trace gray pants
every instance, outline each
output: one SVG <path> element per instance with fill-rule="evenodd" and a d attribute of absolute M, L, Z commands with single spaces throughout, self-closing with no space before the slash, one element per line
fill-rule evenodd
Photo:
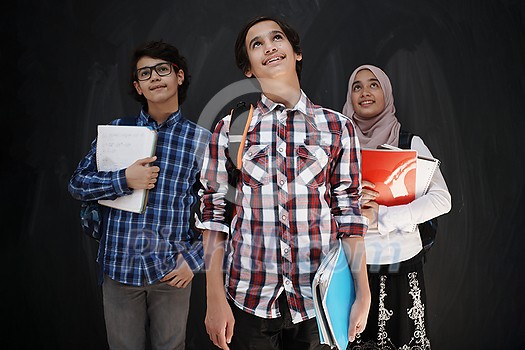
<path fill-rule="evenodd" d="M 108 343 L 112 350 L 145 350 L 147 337 L 146 330 L 149 322 L 149 335 L 152 350 L 172 350 L 185 348 L 185 336 L 191 289 L 191 282 L 185 289 L 180 289 L 161 282 L 151 285 L 146 285 L 139 287 L 121 284 L 105 276 L 103 286 L 104 313 L 106 325 Z"/>

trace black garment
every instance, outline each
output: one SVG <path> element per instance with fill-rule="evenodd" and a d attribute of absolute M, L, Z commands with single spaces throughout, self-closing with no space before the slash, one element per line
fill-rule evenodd
<path fill-rule="evenodd" d="M 380 349 L 385 350 L 404 349 L 422 350 L 430 349 L 430 343 L 427 322 L 426 297 L 423 271 L 422 252 L 415 257 L 395 266 L 389 265 L 368 265 L 368 271 L 372 300 L 367 325 L 364 332 L 347 348 L 353 350 L 363 350 Z"/>
<path fill-rule="evenodd" d="M 281 317 L 272 319 L 266 319 L 248 313 L 240 309 L 230 301 L 230 305 L 235 319 L 234 334 L 230 345 L 230 349 L 235 350 L 330 350 L 330 347 L 319 343 L 319 334 L 316 320 L 315 318 L 301 322 L 293 325 L 284 291 L 278 299 Z"/>

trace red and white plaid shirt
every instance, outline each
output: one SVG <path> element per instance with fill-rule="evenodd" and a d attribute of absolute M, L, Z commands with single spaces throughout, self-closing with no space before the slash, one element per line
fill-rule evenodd
<path fill-rule="evenodd" d="M 263 318 L 275 318 L 280 316 L 277 299 L 285 291 L 294 324 L 315 317 L 311 284 L 321 260 L 338 237 L 365 234 L 368 221 L 361 214 L 360 203 L 361 189 L 359 144 L 352 122 L 342 114 L 314 105 L 302 91 L 301 98 L 294 108 L 288 109 L 262 96 L 254 111 L 243 154 L 243 167 L 237 184 L 236 215 L 232 222 L 231 247 L 226 270 L 226 293 L 240 309 Z M 226 198 L 228 187 L 227 152 L 230 116 L 226 116 L 216 126 L 206 153 L 201 176 L 203 186 L 201 228 L 229 233 L 229 223 L 225 216 Z"/>

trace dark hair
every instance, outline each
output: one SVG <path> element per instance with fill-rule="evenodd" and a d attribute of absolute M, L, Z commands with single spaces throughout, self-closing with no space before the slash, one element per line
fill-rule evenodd
<path fill-rule="evenodd" d="M 138 47 L 133 53 L 131 63 L 131 82 L 132 88 L 131 95 L 147 109 L 147 99 L 142 95 L 138 94 L 132 83 L 137 81 L 136 72 L 138 61 L 144 57 L 149 57 L 157 59 L 161 59 L 176 65 L 184 72 L 184 80 L 182 84 L 178 86 L 178 101 L 180 106 L 184 102 L 186 97 L 188 88 L 191 80 L 191 76 L 189 73 L 186 60 L 183 56 L 181 56 L 177 48 L 169 44 L 162 41 L 151 41 Z"/>
<path fill-rule="evenodd" d="M 291 45 L 296 54 L 301 54 L 302 50 L 300 46 L 300 41 L 299 34 L 289 25 L 283 20 L 276 19 L 268 16 L 259 16 L 248 22 L 239 33 L 235 45 L 235 52 L 236 64 L 241 71 L 244 73 L 250 68 L 250 64 L 245 43 L 247 34 L 250 28 L 256 24 L 265 21 L 273 21 L 281 28 Z M 302 67 L 302 60 L 296 61 L 296 70 L 298 78 L 300 79 Z"/>

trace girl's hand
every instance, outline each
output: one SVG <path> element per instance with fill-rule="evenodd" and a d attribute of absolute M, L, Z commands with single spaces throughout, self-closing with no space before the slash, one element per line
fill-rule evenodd
<path fill-rule="evenodd" d="M 363 204 L 362 209 L 362 214 L 369 219 L 369 223 L 368 227 L 373 229 L 377 229 L 378 225 L 378 211 L 379 205 L 374 201 L 370 201 L 365 204 Z"/>
<path fill-rule="evenodd" d="M 369 202 L 374 201 L 379 197 L 379 193 L 376 191 L 372 189 L 375 188 L 375 184 L 371 182 L 366 180 L 362 180 L 362 188 L 363 186 L 362 193 L 362 202 L 363 206 Z"/>

